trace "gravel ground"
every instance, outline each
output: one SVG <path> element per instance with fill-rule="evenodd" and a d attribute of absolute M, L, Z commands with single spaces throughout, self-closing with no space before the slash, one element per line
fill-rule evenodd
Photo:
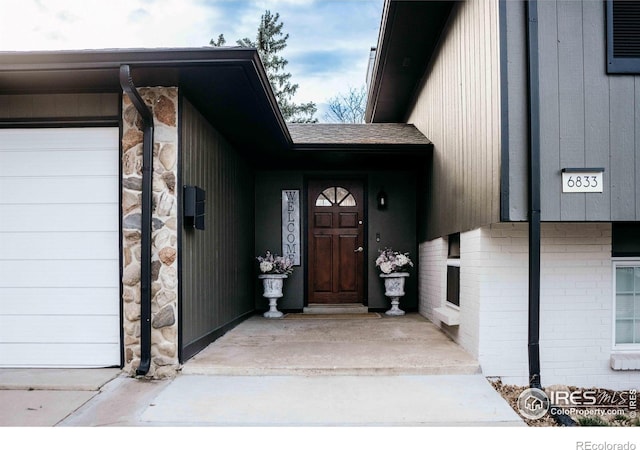
<path fill-rule="evenodd" d="M 624 407 L 624 414 L 602 414 L 586 416 L 576 415 L 571 416 L 577 426 L 640 426 L 640 418 L 637 411 L 630 411 L 628 407 Z M 491 378 L 489 381 L 500 395 L 506 400 L 516 413 L 518 413 L 517 401 L 519 396 L 528 386 L 507 385 L 502 383 L 500 379 Z M 556 420 L 547 414 L 543 418 L 534 420 L 522 418 L 530 427 L 555 427 L 560 426 Z M 601 394 L 608 396 L 608 398 L 619 399 L 628 397 L 628 391 L 617 391 L 602 389 L 590 388 Z M 574 386 L 551 386 L 544 389 L 548 393 L 550 389 L 557 391 L 563 390 L 573 392 L 581 389 Z"/>

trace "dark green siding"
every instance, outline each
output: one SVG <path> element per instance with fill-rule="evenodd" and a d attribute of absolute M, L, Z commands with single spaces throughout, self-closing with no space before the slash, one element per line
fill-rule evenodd
<path fill-rule="evenodd" d="M 417 309 L 417 265 L 418 261 L 417 244 L 417 200 L 416 177 L 415 172 L 389 171 L 370 171 L 366 173 L 354 171 L 319 172 L 318 171 L 262 171 L 256 173 L 256 205 L 255 250 L 256 254 L 263 254 L 267 250 L 281 254 L 281 189 L 299 189 L 301 196 L 301 238 L 303 251 L 301 259 L 302 265 L 295 268 L 294 272 L 285 282 L 284 297 L 278 301 L 278 308 L 285 310 L 301 310 L 306 304 L 305 297 L 306 231 L 306 178 L 332 178 L 337 176 L 362 178 L 365 184 L 367 227 L 365 274 L 367 304 L 371 309 L 389 309 L 389 300 L 384 295 L 383 281 L 379 278 L 375 263 L 380 248 L 391 247 L 399 251 L 408 252 L 416 265 L 412 271 L 406 286 L 406 294 L 401 303 L 401 307 L 411 310 Z M 388 194 L 389 208 L 381 211 L 376 208 L 376 195 L 381 188 Z M 268 302 L 262 296 L 262 291 L 260 287 L 255 293 L 255 305 L 257 310 L 266 310 Z M 376 242 L 376 233 L 380 233 L 380 242 Z"/>
<path fill-rule="evenodd" d="M 418 263 L 417 232 L 417 219 L 416 215 L 417 199 L 416 177 L 413 172 L 369 172 L 368 179 L 368 258 L 367 262 L 368 276 L 368 299 L 369 307 L 375 309 L 389 309 L 389 299 L 385 297 L 383 283 L 379 276 L 379 272 L 375 265 L 375 260 L 378 256 L 378 250 L 388 247 L 401 252 L 409 252 L 414 265 L 409 277 L 405 283 L 405 295 L 401 300 L 400 309 L 411 310 L 416 310 L 418 305 L 417 297 Z M 388 194 L 388 208 L 384 210 L 377 210 L 377 193 L 382 189 Z M 380 242 L 376 241 L 376 233 L 380 233 Z"/>
<path fill-rule="evenodd" d="M 257 172 L 256 177 L 256 186 L 255 199 L 256 205 L 255 246 L 255 255 L 264 255 L 267 250 L 282 255 L 282 189 L 296 189 L 300 191 L 300 212 L 301 228 L 300 232 L 301 244 L 303 248 L 306 238 L 304 225 L 306 220 L 305 212 L 306 208 L 306 198 L 304 188 L 304 178 L 302 173 L 287 171 L 272 171 L 268 172 Z M 285 281 L 283 296 L 278 302 L 278 308 L 286 310 L 301 310 L 304 306 L 304 283 L 306 256 L 303 252 L 301 256 L 301 265 L 294 267 L 294 271 Z M 257 280 L 257 262 L 256 265 L 256 284 L 255 303 L 256 309 L 267 310 L 268 301 L 262 295 L 263 291 Z"/>
<path fill-rule="evenodd" d="M 180 253 L 181 271 L 181 323 L 183 358 L 187 358 L 219 335 L 226 327 L 254 311 L 254 243 L 253 238 L 254 216 L 254 181 L 252 171 L 235 149 L 209 124 L 187 99 L 183 98 L 181 104 L 181 120 L 180 169 L 182 185 L 196 185 L 206 191 L 205 220 L 206 230 L 182 229 Z"/>

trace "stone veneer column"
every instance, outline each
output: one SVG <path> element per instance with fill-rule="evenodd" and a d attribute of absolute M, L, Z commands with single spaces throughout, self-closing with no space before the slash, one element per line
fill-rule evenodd
<path fill-rule="evenodd" d="M 178 295 L 177 261 L 177 200 L 176 193 L 178 132 L 177 123 L 178 88 L 155 87 L 139 89 L 139 93 L 154 115 L 153 173 L 152 296 L 151 366 L 147 376 L 155 378 L 165 378 L 174 375 L 178 366 L 177 299 Z M 142 122 L 134 106 L 125 94 L 123 98 L 122 180 L 123 250 L 123 314 L 125 362 L 124 370 L 133 375 L 140 362 L 140 336 L 141 208 L 143 133 Z"/>

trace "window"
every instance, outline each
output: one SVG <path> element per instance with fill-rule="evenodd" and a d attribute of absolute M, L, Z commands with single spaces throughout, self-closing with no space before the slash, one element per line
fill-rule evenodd
<path fill-rule="evenodd" d="M 454 233 L 443 239 L 446 243 L 448 248 L 446 264 L 446 295 L 444 305 L 433 309 L 433 318 L 448 326 L 460 326 L 460 233 Z"/>
<path fill-rule="evenodd" d="M 640 3 L 636 0 L 609 0 L 606 2 L 607 14 L 607 73 L 640 73 Z"/>
<path fill-rule="evenodd" d="M 351 193 L 347 189 L 337 186 L 326 188 L 321 194 L 318 195 L 314 206 L 324 206 L 328 207 L 333 206 L 348 207 L 357 206 L 355 199 Z"/>
<path fill-rule="evenodd" d="M 617 349 L 640 348 L 640 224 L 636 222 L 629 223 L 612 223 L 612 252 L 614 271 L 614 344 Z"/>
<path fill-rule="evenodd" d="M 460 291 L 460 266 L 451 265 L 447 264 L 447 302 L 456 306 L 460 307 L 459 289 Z"/>
<path fill-rule="evenodd" d="M 615 272 L 615 344 L 618 347 L 636 346 L 640 343 L 640 260 L 635 261 L 618 261 L 614 262 Z"/>
<path fill-rule="evenodd" d="M 456 233 L 448 236 L 448 259 L 460 259 L 460 233 Z"/>
<path fill-rule="evenodd" d="M 448 304 L 458 307 L 460 306 L 460 233 L 456 233 L 448 236 L 448 242 L 447 276 L 447 287 L 446 300 Z"/>
<path fill-rule="evenodd" d="M 612 257 L 640 257 L 640 223 L 635 222 L 623 223 L 612 223 Z"/>

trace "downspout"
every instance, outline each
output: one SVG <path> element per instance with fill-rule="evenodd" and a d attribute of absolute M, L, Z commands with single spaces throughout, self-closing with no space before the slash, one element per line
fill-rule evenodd
<path fill-rule="evenodd" d="M 529 196 L 528 200 L 529 220 L 529 277 L 528 334 L 529 384 L 532 388 L 541 388 L 539 345 L 540 311 L 540 230 L 541 226 L 540 179 L 540 119 L 539 86 L 538 35 L 538 25 L 537 0 L 530 0 L 526 3 L 527 23 L 526 30 L 527 38 L 528 86 L 529 143 L 528 180 Z"/>
<path fill-rule="evenodd" d="M 141 117 L 143 122 L 142 196 L 141 241 L 141 340 L 141 359 L 135 375 L 142 376 L 147 374 L 150 368 L 151 358 L 151 268 L 152 198 L 153 150 L 153 138 L 154 132 L 153 115 L 139 94 L 133 82 L 129 65 L 121 65 L 120 70 L 120 84 L 124 92 L 129 98 Z"/>
<path fill-rule="evenodd" d="M 529 386 L 542 390 L 539 347 L 540 313 L 540 290 L 541 206 L 540 147 L 540 120 L 538 24 L 538 9 L 537 0 L 530 0 L 526 2 L 527 25 L 526 29 L 527 41 L 528 85 L 529 158 L 528 165 L 529 197 L 528 201 L 529 217 L 529 309 L 528 332 Z M 562 426 L 575 426 L 573 419 L 559 410 L 556 406 L 550 403 L 551 417 Z"/>

